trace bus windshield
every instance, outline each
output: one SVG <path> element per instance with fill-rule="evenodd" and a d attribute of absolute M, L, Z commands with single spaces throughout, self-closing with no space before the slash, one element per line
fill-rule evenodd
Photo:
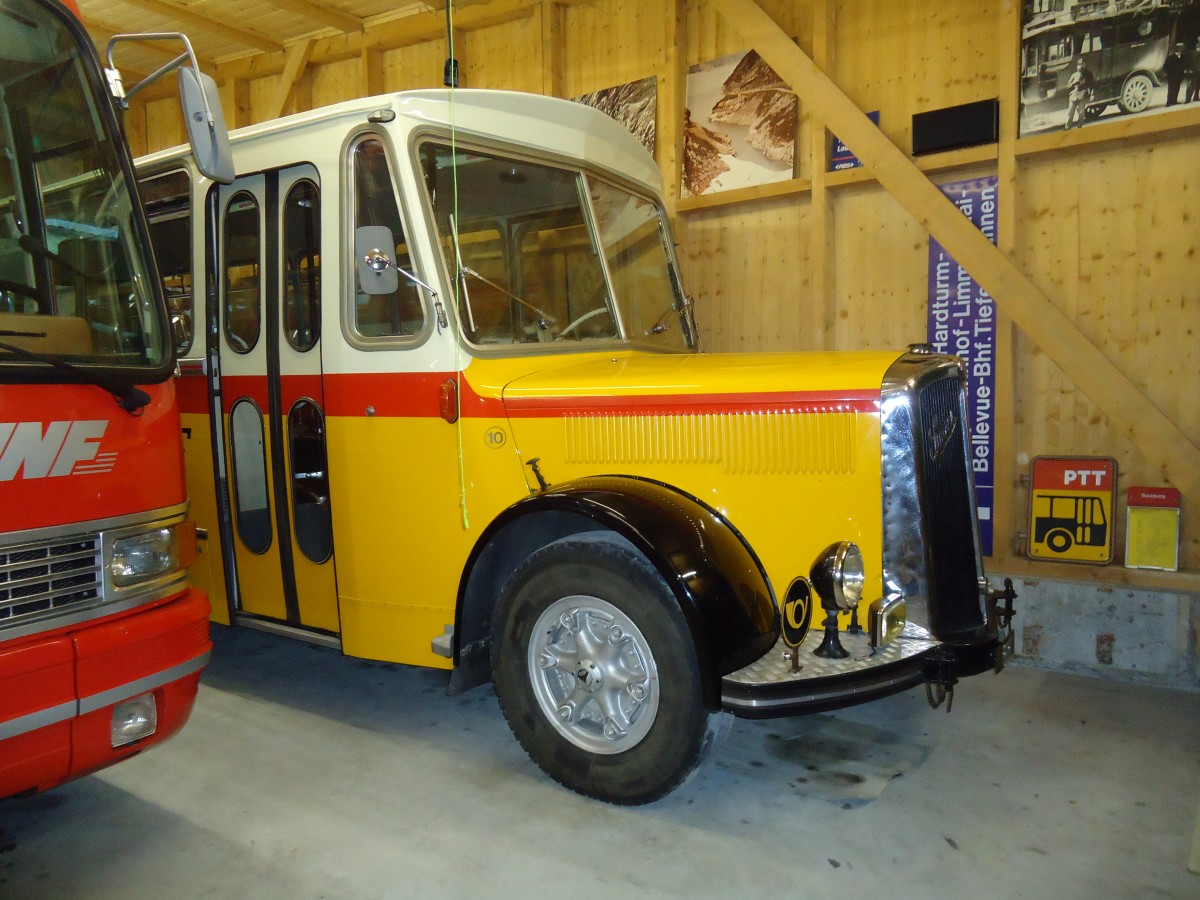
<path fill-rule="evenodd" d="M 697 342 L 689 302 L 682 292 L 663 212 L 656 203 L 607 180 L 574 169 L 430 142 L 420 148 L 423 172 L 448 271 L 459 274 L 456 306 L 467 341 L 480 348 L 563 349 L 563 342 L 630 344 L 658 350 L 694 350 Z"/>
<path fill-rule="evenodd" d="M 103 88 L 89 70 L 65 21 L 50 8 L 17 0 L 0 0 L 0 373 L 30 366 L 34 356 L 44 361 L 132 369 L 162 369 L 171 358 L 164 313 L 147 276 L 147 264 L 138 239 L 133 195 L 120 163 L 121 143 L 113 118 L 105 115 Z M 61 370 L 41 365 L 49 381 Z"/>

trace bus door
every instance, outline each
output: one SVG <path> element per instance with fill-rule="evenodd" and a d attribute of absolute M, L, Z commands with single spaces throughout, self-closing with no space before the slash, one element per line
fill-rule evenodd
<path fill-rule="evenodd" d="M 315 168 L 306 165 L 248 176 L 220 189 L 219 346 L 223 413 L 227 420 L 226 452 L 237 576 L 237 610 L 245 624 L 298 628 L 332 637 L 340 631 L 334 566 L 321 359 L 320 226 L 320 186 Z"/>

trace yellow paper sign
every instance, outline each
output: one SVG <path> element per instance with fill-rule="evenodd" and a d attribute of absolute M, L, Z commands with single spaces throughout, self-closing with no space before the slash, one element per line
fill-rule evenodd
<path fill-rule="evenodd" d="M 1178 566 L 1181 493 L 1171 488 L 1132 487 L 1128 489 L 1125 567 L 1176 571 Z"/>

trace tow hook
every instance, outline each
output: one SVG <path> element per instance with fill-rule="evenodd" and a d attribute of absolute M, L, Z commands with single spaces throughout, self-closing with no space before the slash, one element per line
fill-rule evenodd
<path fill-rule="evenodd" d="M 943 652 L 932 657 L 932 671 L 926 670 L 926 695 L 931 709 L 937 709 L 945 701 L 947 714 L 951 712 L 954 695 L 954 688 L 958 680 L 954 672 L 954 658 Z"/>
<path fill-rule="evenodd" d="M 989 599 L 992 603 L 998 626 L 1002 629 L 1008 629 L 1015 613 L 1013 603 L 1017 596 L 1011 578 L 1005 577 L 1003 590 L 994 589 L 989 592 Z M 1004 601 L 1004 606 L 999 605 L 1000 600 Z"/>
<path fill-rule="evenodd" d="M 1012 657 L 1015 647 L 1015 633 L 1011 626 L 1014 615 L 1014 601 L 1017 596 L 1010 578 L 1005 578 L 1003 590 L 990 590 L 988 594 L 989 613 L 994 619 L 1002 636 L 996 654 L 994 670 L 998 672 L 1002 670 L 1008 659 Z"/>

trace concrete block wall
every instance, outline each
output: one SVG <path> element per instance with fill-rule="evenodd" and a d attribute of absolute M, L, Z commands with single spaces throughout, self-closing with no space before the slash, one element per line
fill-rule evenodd
<path fill-rule="evenodd" d="M 1123 588 L 1048 579 L 1013 578 L 1018 595 L 1015 620 L 1015 662 L 1041 668 L 1200 691 L 1200 595 Z M 1003 574 L 992 579 L 1003 582 Z"/>

